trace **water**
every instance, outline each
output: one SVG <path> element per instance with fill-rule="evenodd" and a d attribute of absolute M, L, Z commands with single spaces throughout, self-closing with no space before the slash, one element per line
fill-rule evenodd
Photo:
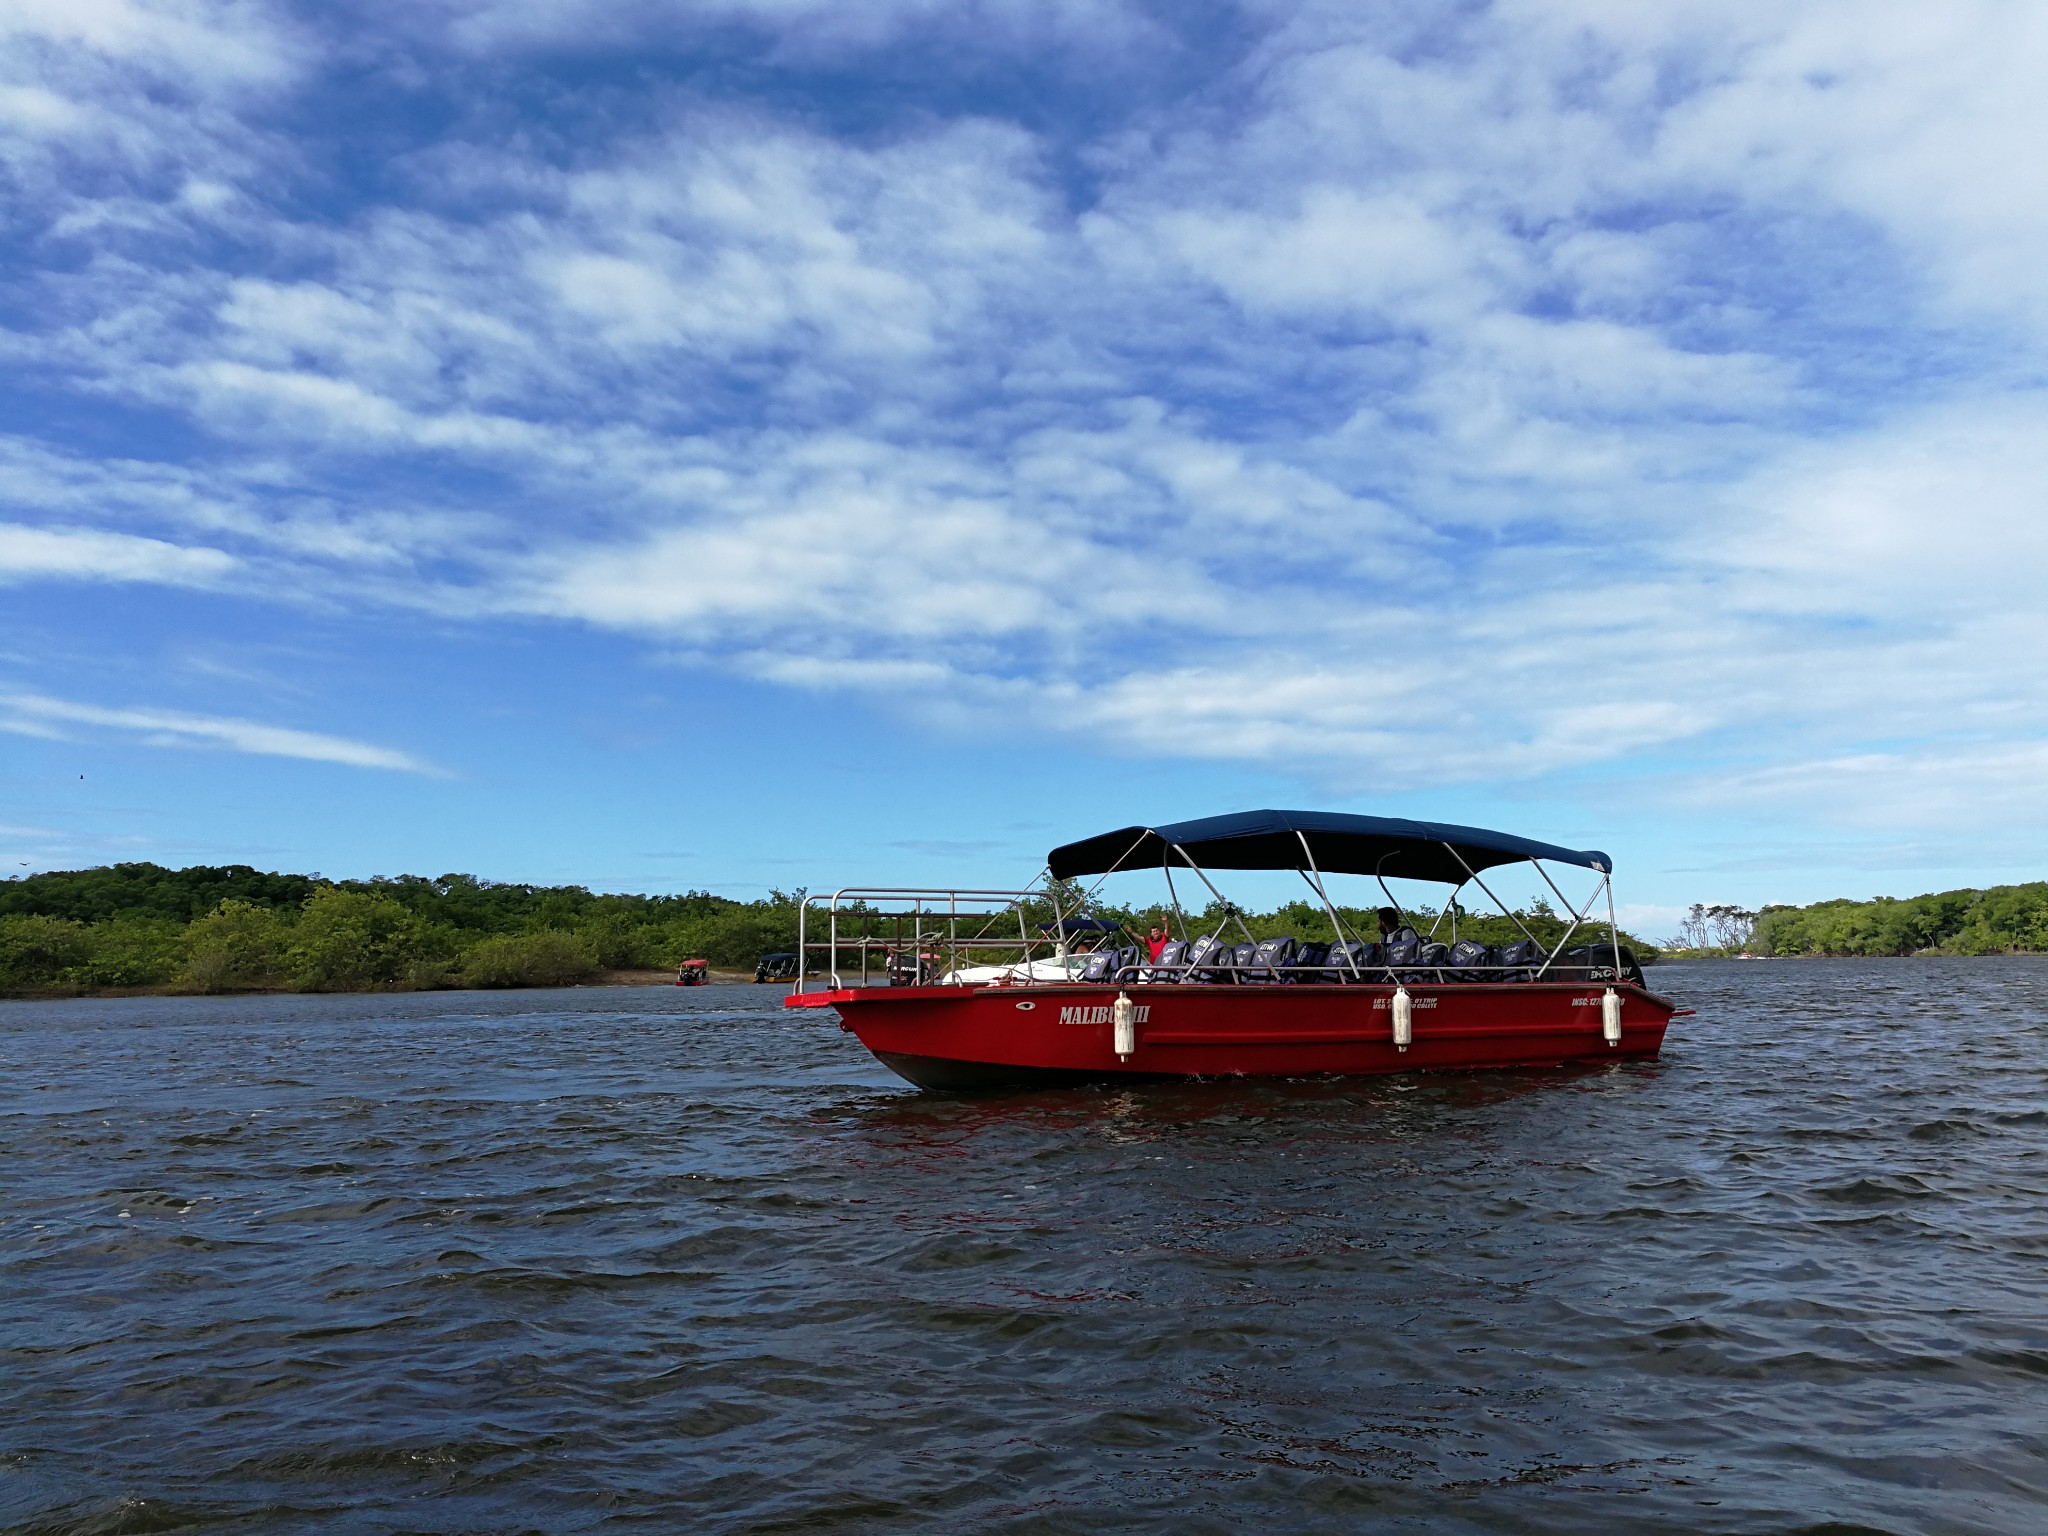
<path fill-rule="evenodd" d="M 816 1014 L 782 1015 L 769 988 L 0 1004 L 0 1529 L 12 1533 L 770 1531 L 2040 1532 L 2048 1527 L 2048 962 L 1984 960 L 1667 966 L 1655 981 L 1698 1006 L 1658 1063 L 1519 1075 L 1070 1090 L 966 1101 L 914 1093 Z"/>

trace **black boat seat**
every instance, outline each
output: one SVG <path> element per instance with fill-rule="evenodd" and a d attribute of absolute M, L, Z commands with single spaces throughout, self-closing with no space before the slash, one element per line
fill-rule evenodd
<path fill-rule="evenodd" d="M 1327 957 L 1330 968 L 1326 974 L 1329 980 L 1344 984 L 1377 982 L 1382 979 L 1378 969 L 1381 957 L 1379 945 L 1357 940 L 1349 940 L 1331 944 Z"/>
<path fill-rule="evenodd" d="M 1143 967 L 1142 979 L 1151 983 L 1178 982 L 1184 978 L 1186 952 L 1189 947 L 1185 941 L 1173 940 L 1164 945 L 1157 961 Z"/>
<path fill-rule="evenodd" d="M 1530 979 L 1536 967 L 1540 966 L 1546 957 L 1544 951 L 1532 941 L 1522 940 L 1500 946 L 1496 952 L 1495 960 L 1500 969 L 1496 974 L 1502 980 L 1525 981 Z"/>
<path fill-rule="evenodd" d="M 1453 968 L 1448 979 L 1463 981 L 1487 981 L 1495 978 L 1491 968 L 1494 963 L 1494 950 L 1472 939 L 1461 939 L 1450 947 L 1448 962 Z"/>
<path fill-rule="evenodd" d="M 1293 963 L 1297 945 L 1296 939 L 1290 935 L 1260 941 L 1254 945 L 1249 967 L 1242 979 L 1258 982 L 1278 982 L 1290 979 L 1289 970 Z"/>
<path fill-rule="evenodd" d="M 1210 983 L 1229 980 L 1229 971 L 1215 969 L 1218 965 L 1227 966 L 1233 958 L 1234 950 L 1223 943 L 1218 935 L 1210 934 L 1201 936 L 1190 942 L 1185 953 L 1186 980 Z"/>
<path fill-rule="evenodd" d="M 1331 948 L 1329 943 L 1318 941 L 1305 941 L 1297 945 L 1285 973 L 1288 979 L 1300 982 L 1322 982 L 1330 979 L 1325 970 Z"/>

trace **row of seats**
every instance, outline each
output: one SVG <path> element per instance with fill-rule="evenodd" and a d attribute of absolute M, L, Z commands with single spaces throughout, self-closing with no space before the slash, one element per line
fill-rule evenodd
<path fill-rule="evenodd" d="M 1080 979 L 1094 983 L 1317 984 L 1363 984 L 1528 981 L 1545 964 L 1546 952 L 1528 940 L 1491 947 L 1466 938 L 1451 945 L 1429 941 L 1404 926 L 1379 943 L 1300 941 L 1290 936 L 1230 945 L 1213 935 L 1166 945 L 1155 963 L 1136 947 L 1092 955 Z M 1580 982 L 1617 980 L 1614 947 L 1593 944 L 1563 951 L 1543 974 L 1545 980 Z M 1643 974 L 1631 950 L 1621 947 L 1619 979 L 1641 983 Z"/>

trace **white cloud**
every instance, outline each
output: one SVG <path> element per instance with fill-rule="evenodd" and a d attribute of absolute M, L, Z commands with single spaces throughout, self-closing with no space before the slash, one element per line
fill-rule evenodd
<path fill-rule="evenodd" d="M 147 582 L 183 586 L 217 586 L 237 568 L 237 560 L 218 549 L 186 547 L 151 538 L 81 529 L 50 529 L 0 523 L 0 583 L 59 578 L 114 582 Z"/>
<path fill-rule="evenodd" d="M 18 734 L 61 739 L 67 726 L 88 726 L 138 734 L 145 744 L 158 746 L 224 748 L 235 752 L 341 764 L 347 766 L 439 776 L 441 771 L 410 754 L 340 737 L 236 719 L 149 708 L 106 708 L 27 693 L 0 693 L 0 729 Z"/>
<path fill-rule="evenodd" d="M 1092 52 L 1157 46 L 1165 36 L 1140 7 L 1125 0 L 872 0 L 851 7 L 834 0 L 697 0 L 683 9 L 655 0 L 468 0 L 447 7 L 449 32 L 463 47 L 488 55 L 519 49 L 633 46 L 651 37 L 667 40 L 736 25 L 752 26 L 777 39 L 781 57 L 803 59 L 859 54 L 900 41 L 908 34 L 940 34 L 960 47 L 1001 53 L 1042 43 L 1078 45 Z"/>

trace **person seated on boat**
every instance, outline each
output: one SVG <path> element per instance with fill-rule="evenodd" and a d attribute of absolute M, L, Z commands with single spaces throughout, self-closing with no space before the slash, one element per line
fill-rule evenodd
<path fill-rule="evenodd" d="M 1390 965 L 1405 966 L 1417 964 L 1423 948 L 1423 942 L 1415 929 L 1404 922 L 1398 909 L 1389 906 L 1379 909 L 1377 915 L 1380 932 L 1379 948 L 1382 959 Z M 1421 979 L 1397 973 L 1397 980 Z"/>
<path fill-rule="evenodd" d="M 1391 906 L 1378 908 L 1377 917 L 1381 945 L 1414 941 L 1418 943 L 1420 937 L 1413 928 L 1405 923 L 1398 909 Z"/>

